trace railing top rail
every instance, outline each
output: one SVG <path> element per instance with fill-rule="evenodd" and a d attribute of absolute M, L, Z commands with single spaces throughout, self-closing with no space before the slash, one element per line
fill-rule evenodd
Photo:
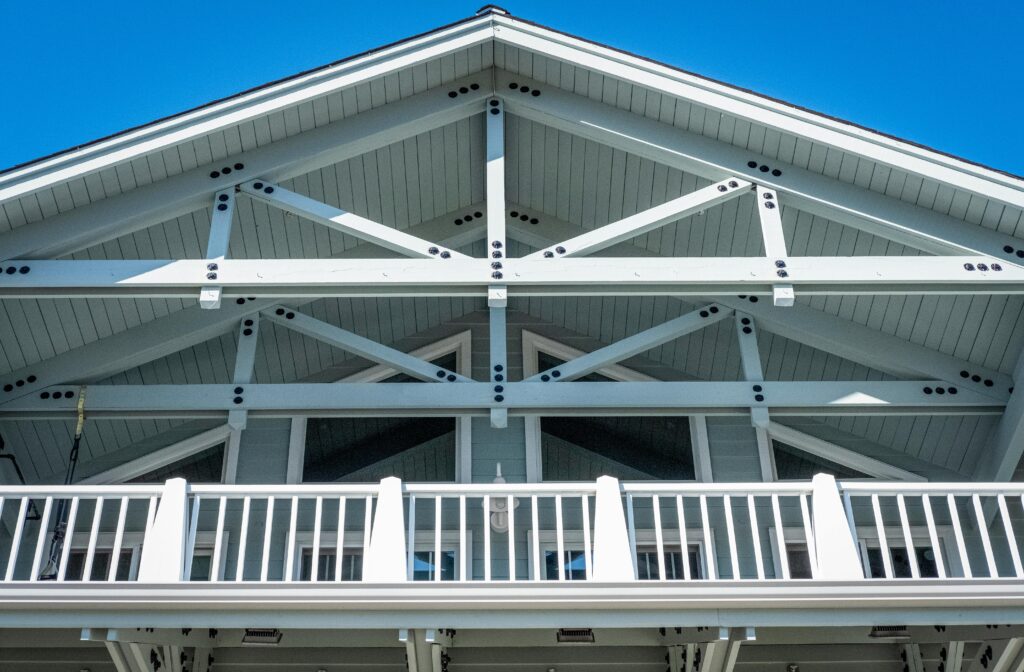
<path fill-rule="evenodd" d="M 797 495 L 812 493 L 812 485 L 810 481 L 792 482 L 713 483 L 693 482 L 653 482 L 640 481 L 621 483 L 622 492 L 637 495 L 672 495 L 679 494 L 687 496 L 708 495 L 746 495 L 750 494 L 761 495 Z"/>
<path fill-rule="evenodd" d="M 304 498 L 322 496 L 376 496 L 380 490 L 379 483 L 343 484 L 326 483 L 322 484 L 248 484 L 244 485 L 230 484 L 219 484 L 189 485 L 188 493 L 201 496 L 249 497 L 297 497 Z"/>
<path fill-rule="evenodd" d="M 1024 494 L 1024 483 L 995 483 L 961 482 L 940 483 L 856 481 L 841 481 L 837 484 L 841 491 L 854 495 L 869 495 L 873 494 L 884 495 L 920 495 L 924 494 L 937 495 L 975 495 L 994 495 L 1003 494 L 1020 495 Z"/>
<path fill-rule="evenodd" d="M 57 499 L 62 499 L 76 497 L 93 498 L 101 496 L 107 498 L 119 497 L 142 498 L 161 495 L 164 489 L 164 484 L 153 484 L 77 485 L 6 485 L 0 486 L 0 497 L 9 498 L 31 497 L 36 498 L 53 497 Z"/>
<path fill-rule="evenodd" d="M 463 495 L 500 495 L 504 494 L 513 495 L 574 495 L 595 494 L 596 486 L 593 482 L 569 483 L 488 483 L 466 484 L 438 483 L 403 483 L 405 493 L 416 495 L 448 495 L 452 496 Z"/>

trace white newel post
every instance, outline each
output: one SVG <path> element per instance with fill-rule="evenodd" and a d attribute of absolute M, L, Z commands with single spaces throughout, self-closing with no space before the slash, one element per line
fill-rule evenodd
<path fill-rule="evenodd" d="M 146 535 L 143 544 L 138 575 L 139 582 L 157 583 L 180 582 L 184 576 L 184 561 L 188 527 L 187 520 L 187 480 L 180 478 L 166 480 L 153 524 Z"/>
<path fill-rule="evenodd" d="M 608 476 L 601 476 L 597 480 L 594 528 L 594 545 L 592 577 L 594 581 L 615 582 L 626 582 L 635 580 L 634 568 L 618 479 Z"/>
<path fill-rule="evenodd" d="M 373 520 L 369 546 L 363 566 L 363 580 L 370 582 L 381 582 L 388 583 L 407 581 L 404 511 L 401 479 L 389 476 L 381 481 L 376 510 Z"/>
<path fill-rule="evenodd" d="M 814 476 L 812 482 L 813 527 L 814 541 L 817 558 L 817 573 L 815 578 L 827 580 L 857 580 L 865 578 L 857 549 L 834 476 L 820 473 Z"/>

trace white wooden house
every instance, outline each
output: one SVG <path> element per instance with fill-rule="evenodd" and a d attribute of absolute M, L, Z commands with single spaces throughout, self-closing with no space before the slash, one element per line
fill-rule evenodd
<path fill-rule="evenodd" d="M 0 670 L 508 672 L 1017 671 L 1024 669 L 1024 486 L 1015 478 L 1024 447 L 1024 400 L 1013 392 L 1024 346 L 1024 179 L 531 23 L 490 5 L 466 20 L 0 173 L 0 626 Z"/>

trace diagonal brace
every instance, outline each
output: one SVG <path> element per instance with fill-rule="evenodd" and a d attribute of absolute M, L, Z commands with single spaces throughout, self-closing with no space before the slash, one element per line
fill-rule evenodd
<path fill-rule="evenodd" d="M 716 304 L 709 305 L 623 339 L 612 344 L 581 356 L 530 377 L 523 382 L 571 381 L 587 375 L 600 369 L 651 349 L 685 335 L 700 330 L 732 315 L 733 310 Z"/>
<path fill-rule="evenodd" d="M 373 341 L 349 331 L 287 308 L 281 306 L 263 311 L 263 317 L 292 330 L 364 358 L 393 368 L 398 371 L 427 382 L 470 382 L 469 378 L 396 349 Z"/>
<path fill-rule="evenodd" d="M 552 258 L 584 256 L 636 237 L 703 210 L 730 200 L 748 192 L 753 184 L 740 178 L 731 177 L 719 182 L 593 230 L 526 256 L 525 258 Z"/>
<path fill-rule="evenodd" d="M 458 258 L 467 259 L 467 255 L 451 250 L 396 229 L 326 204 L 263 180 L 252 180 L 239 185 L 241 192 L 284 211 L 289 212 L 338 231 L 414 258 L 436 258 L 441 259 Z"/>

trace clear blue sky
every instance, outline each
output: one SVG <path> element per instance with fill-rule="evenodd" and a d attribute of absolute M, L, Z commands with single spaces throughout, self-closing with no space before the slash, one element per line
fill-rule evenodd
<path fill-rule="evenodd" d="M 1024 174 L 1024 1 L 994 0 L 986 4 L 948 0 L 833 2 L 623 2 L 510 0 L 504 6 L 519 16 L 946 151 L 1017 174 Z M 0 56 L 0 167 L 7 167 L 472 15 L 482 0 L 457 2 L 351 1 L 238 2 L 234 0 L 156 2 L 11 2 L 3 8 L 5 27 Z"/>

